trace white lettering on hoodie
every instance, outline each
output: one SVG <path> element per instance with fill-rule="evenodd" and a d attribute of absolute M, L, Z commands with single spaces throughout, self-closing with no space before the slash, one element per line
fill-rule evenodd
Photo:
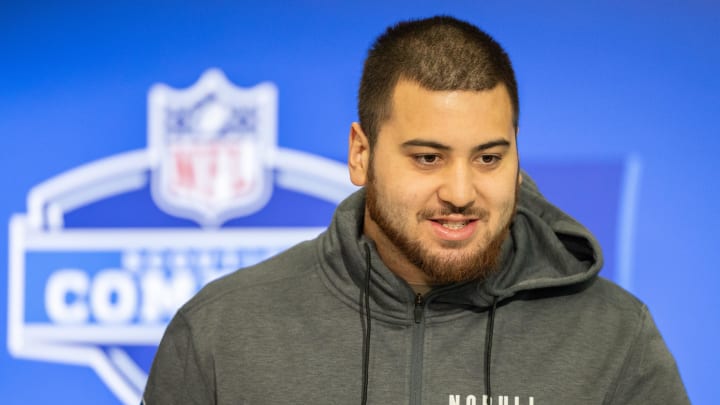
<path fill-rule="evenodd" d="M 534 405 L 534 397 L 530 396 L 531 397 L 523 398 L 515 395 L 513 403 L 510 396 L 501 396 L 503 395 L 497 397 L 497 401 L 495 405 Z M 465 396 L 457 394 L 449 394 L 449 405 L 478 405 L 477 399 L 479 398 L 474 395 L 467 395 Z M 488 397 L 487 395 L 482 395 L 482 400 L 481 405 L 494 405 L 493 399 Z"/>

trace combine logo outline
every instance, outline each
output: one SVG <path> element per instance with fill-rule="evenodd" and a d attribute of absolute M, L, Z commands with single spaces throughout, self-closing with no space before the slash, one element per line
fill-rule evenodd
<path fill-rule="evenodd" d="M 264 83 L 250 90 L 234 88 L 219 70 L 205 72 L 196 85 L 184 90 L 171 89 L 164 85 L 155 85 L 149 93 L 149 148 L 119 154 L 88 163 L 60 174 L 32 188 L 27 196 L 27 213 L 12 215 L 9 226 L 9 277 L 8 350 L 15 357 L 91 367 L 123 404 L 138 404 L 148 374 L 124 348 L 134 345 L 157 346 L 172 313 L 202 285 L 232 270 L 276 253 L 300 241 L 315 237 L 325 227 L 220 227 L 223 221 L 260 211 L 269 200 L 274 186 L 337 204 L 357 188 L 349 184 L 346 165 L 304 152 L 276 147 L 277 91 L 272 83 Z M 210 152 L 229 157 L 249 151 L 257 155 L 252 164 L 233 173 L 228 167 L 205 171 L 211 175 L 189 185 L 207 186 L 206 190 L 190 189 L 172 195 L 170 169 L 180 167 L 170 152 L 174 145 L 161 135 L 169 135 L 167 112 L 180 108 L 178 103 L 168 108 L 170 98 L 176 97 L 197 110 L 197 95 L 205 98 L 205 116 L 194 121 L 194 126 L 180 129 L 204 138 L 183 150 L 200 153 Z M 156 205 L 172 215 L 194 219 L 201 228 L 74 228 L 65 227 L 65 214 L 93 203 L 149 187 Z M 116 266 L 92 273 L 67 265 L 49 275 L 36 272 L 32 266 L 38 256 L 87 258 L 109 253 L 120 258 Z M 231 195 L 217 196 L 218 187 L 235 180 L 253 185 Z M 199 272 L 204 258 L 218 263 L 208 272 Z M 146 294 L 149 289 L 167 292 L 162 300 Z M 191 253 L 201 259 L 195 268 L 185 260 Z M 207 159 L 188 163 L 197 171 L 199 166 L 208 163 Z M 34 303 L 44 295 L 45 309 Z M 167 295 L 178 288 L 186 293 L 173 296 Z M 148 265 L 138 266 L 139 258 Z"/>

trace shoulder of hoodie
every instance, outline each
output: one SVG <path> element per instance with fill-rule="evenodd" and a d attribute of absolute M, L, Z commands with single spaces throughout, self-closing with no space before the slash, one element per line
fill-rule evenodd
<path fill-rule="evenodd" d="M 205 286 L 178 311 L 186 316 L 190 316 L 199 310 L 209 307 L 221 308 L 227 306 L 237 298 L 247 295 L 245 293 L 262 286 L 275 284 L 279 287 L 286 285 L 298 285 L 311 279 L 318 265 L 316 245 L 317 239 L 302 242 L 278 254 L 250 267 L 242 268 L 209 283 Z M 282 288 L 276 288 L 269 291 L 282 290 Z"/>
<path fill-rule="evenodd" d="M 578 294 L 571 294 L 567 297 L 571 302 L 575 301 L 578 310 L 583 308 L 594 312 L 599 310 L 611 316 L 614 314 L 630 321 L 638 321 L 647 316 L 648 309 L 646 305 L 637 297 L 614 282 L 601 276 L 598 276 L 588 281 L 586 288 L 582 288 Z"/>
<path fill-rule="evenodd" d="M 516 301 L 525 302 L 528 306 L 519 306 L 525 310 L 531 310 L 540 316 L 545 316 L 549 319 L 563 318 L 572 319 L 572 314 L 590 319 L 620 322 L 624 324 L 633 325 L 647 317 L 648 313 L 647 306 L 634 295 L 612 281 L 600 276 L 595 276 L 581 282 L 559 286 L 554 286 L 521 291 L 511 298 L 509 303 Z"/>

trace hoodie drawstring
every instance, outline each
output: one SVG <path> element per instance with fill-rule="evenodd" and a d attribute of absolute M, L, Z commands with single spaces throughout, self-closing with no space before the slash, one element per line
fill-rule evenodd
<path fill-rule="evenodd" d="M 491 380 L 490 376 L 491 372 L 491 357 L 494 322 L 495 314 L 497 306 L 498 298 L 496 295 L 493 299 L 493 303 L 489 313 L 486 330 L 485 353 L 485 390 L 488 398 L 492 398 L 491 389 Z"/>
<path fill-rule="evenodd" d="M 370 292 L 371 270 L 370 250 L 368 246 L 364 244 L 366 255 L 366 274 L 364 292 L 364 308 L 366 317 L 365 324 L 365 332 L 363 338 L 363 374 L 362 397 L 361 405 L 366 405 L 368 392 L 369 370 L 370 342 L 371 325 L 370 304 Z"/>
<path fill-rule="evenodd" d="M 363 367 L 362 378 L 363 376 L 361 405 L 366 405 L 368 393 L 369 371 L 370 344 L 371 330 L 370 295 L 371 271 L 370 248 L 365 244 L 366 262 L 366 270 L 363 303 L 365 314 L 365 332 L 363 336 Z M 491 360 L 492 344 L 495 316 L 499 297 L 495 296 L 490 310 L 486 329 L 485 352 L 485 389 L 487 397 L 492 399 L 491 388 Z"/>

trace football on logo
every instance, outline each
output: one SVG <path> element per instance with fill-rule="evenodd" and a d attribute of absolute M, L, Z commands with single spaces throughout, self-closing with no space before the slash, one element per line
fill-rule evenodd
<path fill-rule="evenodd" d="M 236 87 L 218 70 L 211 69 L 188 89 L 174 89 L 159 83 L 150 90 L 148 104 L 148 148 L 118 154 L 62 173 L 30 189 L 27 213 L 14 215 L 10 222 L 10 246 L 8 348 L 15 357 L 90 366 L 123 403 L 138 404 L 154 353 L 167 323 L 178 308 L 208 282 L 227 273 L 255 263 L 318 234 L 327 225 L 335 205 L 355 189 L 349 182 L 345 165 L 318 156 L 277 147 L 277 88 L 269 82 L 247 89 Z"/>

